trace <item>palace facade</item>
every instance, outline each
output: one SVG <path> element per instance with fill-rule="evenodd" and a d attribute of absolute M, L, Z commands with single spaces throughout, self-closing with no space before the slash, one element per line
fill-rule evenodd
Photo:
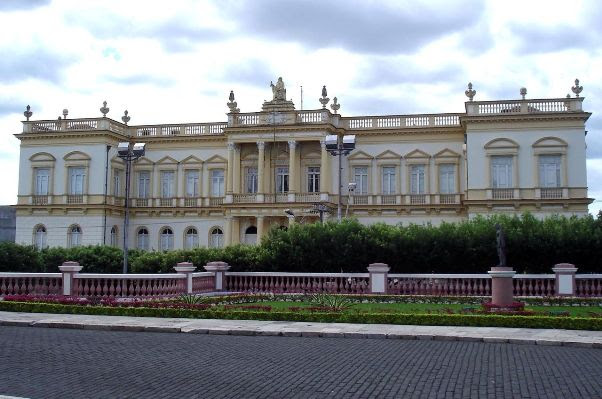
<path fill-rule="evenodd" d="M 122 246 L 125 209 L 125 164 L 116 152 L 119 142 L 146 143 L 146 154 L 131 164 L 129 206 L 129 247 L 159 250 L 258 242 L 270 227 L 319 221 L 318 207 L 327 208 L 326 219 L 337 218 L 339 160 L 328 153 L 324 140 L 327 135 L 355 135 L 356 148 L 342 159 L 341 177 L 343 214 L 367 224 L 378 222 L 393 224 L 457 222 L 477 215 L 530 212 L 541 217 L 552 214 L 587 215 L 590 200 L 587 196 L 585 123 L 591 114 L 583 111 L 578 80 L 573 88 L 574 98 L 526 99 L 526 89 L 521 89 L 521 100 L 475 101 L 475 92 L 469 84 L 464 113 L 370 116 L 342 116 L 336 97 L 330 105 L 324 88 L 320 109 L 299 111 L 287 97 L 281 78 L 272 88 L 273 100 L 264 102 L 260 112 L 240 113 L 231 92 L 226 122 L 128 126 L 127 110 L 121 121 L 109 119 L 106 103 L 101 109 L 101 117 L 78 119 L 60 118 L 56 120 L 31 121 L 32 111 L 26 110 L 23 131 L 15 136 L 21 141 L 20 155 L 16 242 L 40 247 L 103 244 Z M 349 182 L 355 182 L 355 190 L 349 191 Z"/>

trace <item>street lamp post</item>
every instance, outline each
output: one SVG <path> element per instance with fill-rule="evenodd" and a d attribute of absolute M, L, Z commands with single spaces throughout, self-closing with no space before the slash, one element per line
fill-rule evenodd
<path fill-rule="evenodd" d="M 340 222 L 342 218 L 342 155 L 346 156 L 355 149 L 355 135 L 345 135 L 341 136 L 335 135 L 327 135 L 325 139 L 325 146 L 328 153 L 334 156 L 338 156 L 338 196 L 337 219 Z"/>
<path fill-rule="evenodd" d="M 124 255 L 123 262 L 123 273 L 127 275 L 128 269 L 128 239 L 129 217 L 129 201 L 130 177 L 131 163 L 145 155 L 145 143 L 136 143 L 132 146 L 130 142 L 122 142 L 118 144 L 118 156 L 123 159 L 126 165 L 125 188 L 125 206 L 123 242 L 124 243 L 123 248 Z"/>

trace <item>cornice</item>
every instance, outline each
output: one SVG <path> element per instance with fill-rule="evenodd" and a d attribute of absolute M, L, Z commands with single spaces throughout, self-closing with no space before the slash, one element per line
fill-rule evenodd
<path fill-rule="evenodd" d="M 517 114 L 492 114 L 466 115 L 460 116 L 460 123 L 465 128 L 467 123 L 498 123 L 518 122 L 547 121 L 570 120 L 578 120 L 584 122 L 592 115 L 588 112 L 567 112 L 563 113 L 551 112 L 537 112 L 539 113 Z"/>

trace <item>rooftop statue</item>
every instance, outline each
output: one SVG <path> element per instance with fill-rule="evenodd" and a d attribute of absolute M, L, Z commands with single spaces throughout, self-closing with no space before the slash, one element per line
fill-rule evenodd
<path fill-rule="evenodd" d="M 286 101 L 286 91 L 284 83 L 282 79 L 282 77 L 279 77 L 277 82 L 275 86 L 272 81 L 270 84 L 273 94 L 273 101 Z"/>

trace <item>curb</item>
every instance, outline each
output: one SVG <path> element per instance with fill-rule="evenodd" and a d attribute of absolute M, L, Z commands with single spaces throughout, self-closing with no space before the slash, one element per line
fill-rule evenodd
<path fill-rule="evenodd" d="M 331 332 L 288 330 L 270 330 L 235 328 L 205 328 L 162 326 L 150 326 L 126 324 L 89 324 L 59 321 L 38 321 L 0 320 L 0 326 L 36 327 L 41 328 L 58 328 L 88 330 L 138 332 L 175 333 L 221 335 L 244 336 L 270 336 L 316 338 L 340 338 L 363 339 L 390 339 L 413 340 L 477 342 L 486 343 L 497 343 L 527 345 L 550 346 L 562 346 L 595 349 L 602 349 L 602 342 L 565 341 L 559 340 L 540 339 L 510 338 L 496 336 L 486 337 L 479 337 L 467 335 L 431 334 L 377 333 L 349 332 Z"/>

